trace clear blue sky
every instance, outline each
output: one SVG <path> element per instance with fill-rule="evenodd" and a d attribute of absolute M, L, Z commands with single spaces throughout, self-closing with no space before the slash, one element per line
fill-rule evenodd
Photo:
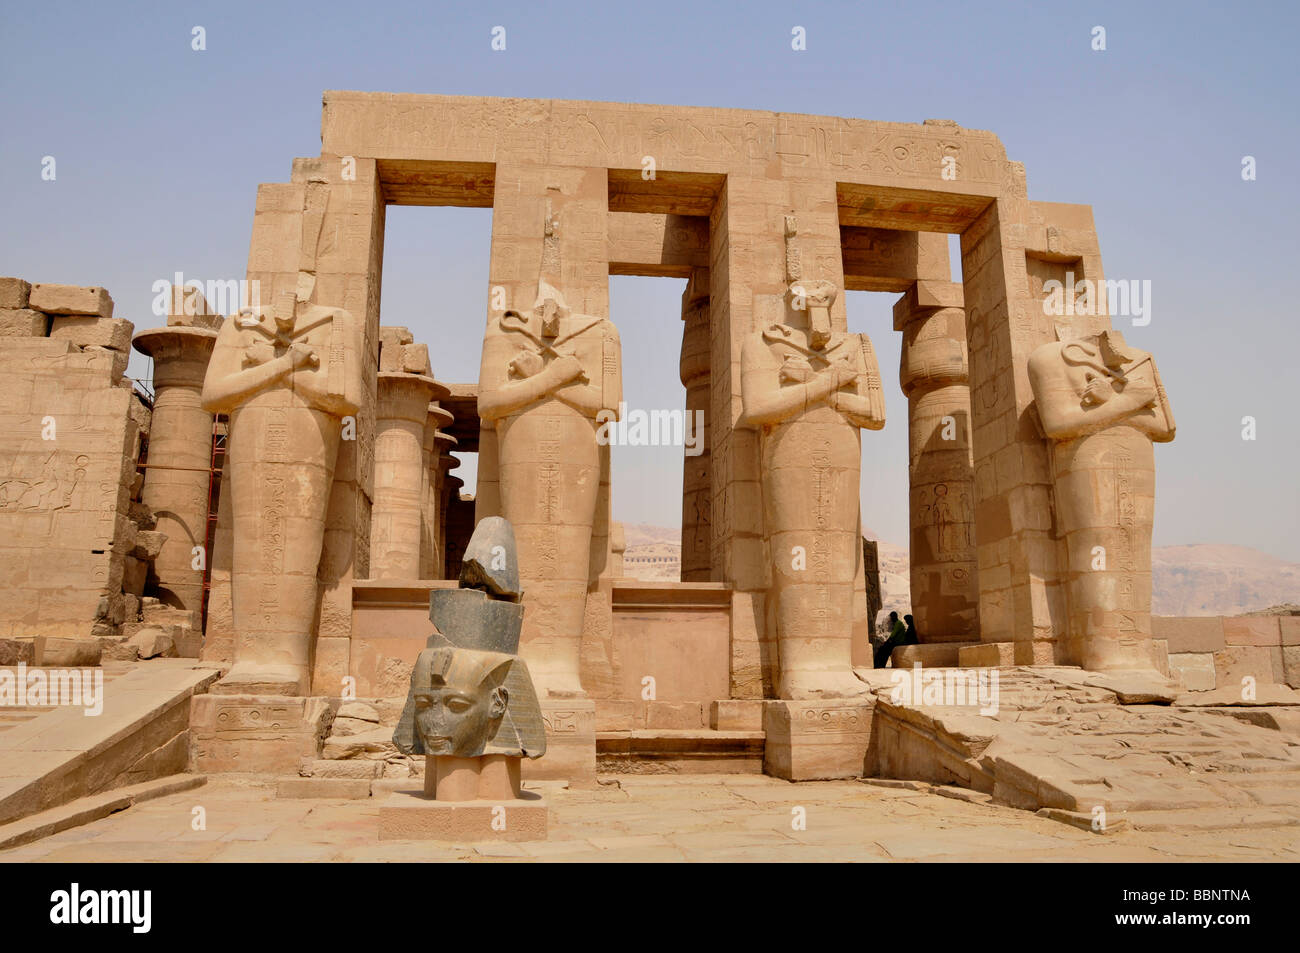
<path fill-rule="evenodd" d="M 4 2 L 0 20 L 0 273 L 34 280 L 105 286 L 138 329 L 153 325 L 151 286 L 179 270 L 201 280 L 244 276 L 256 184 L 287 180 L 293 157 L 319 154 L 320 92 L 334 89 L 587 99 L 764 109 L 911 122 L 941 117 L 999 134 L 1010 157 L 1026 163 L 1031 198 L 1093 205 L 1108 277 L 1153 281 L 1151 326 L 1125 329 L 1129 342 L 1155 353 L 1180 426 L 1175 443 L 1158 447 L 1157 543 L 1236 542 L 1300 562 L 1297 511 L 1300 441 L 1293 398 L 1300 344 L 1292 276 L 1297 275 L 1299 16 L 1293 3 L 836 3 L 472 4 L 317 2 L 299 5 L 237 2 L 84 4 Z M 491 219 L 489 210 L 390 208 L 383 292 L 383 323 L 408 325 L 430 345 L 440 378 L 471 381 L 477 374 Z M 872 334 L 887 378 L 890 423 L 864 439 L 863 520 L 884 538 L 906 544 L 906 413 L 896 382 L 899 341 L 887 318 L 892 296 L 849 294 L 850 327 Z M 618 278 L 611 282 L 611 314 L 623 337 L 629 405 L 678 407 L 679 280 Z M 676 525 L 681 464 L 671 452 L 617 450 L 614 507 L 621 520 Z M 1258 418 L 1258 440 L 1241 440 L 1241 417 Z M 1241 181 L 1244 155 L 1257 158 L 1258 180 Z M 791 28 L 807 29 L 807 51 L 791 51 Z M 506 27 L 507 51 L 492 52 L 490 30 Z M 1090 49 L 1095 25 L 1106 28 L 1107 51 Z M 56 158 L 57 180 L 41 181 L 41 160 Z M 206 51 L 190 49 L 195 25 L 206 30 Z"/>

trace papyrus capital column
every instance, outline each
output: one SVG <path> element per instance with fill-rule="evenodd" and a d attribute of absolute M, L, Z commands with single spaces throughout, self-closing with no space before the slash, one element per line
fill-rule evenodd
<path fill-rule="evenodd" d="M 195 613 L 201 611 L 206 550 L 201 561 L 195 558 L 194 546 L 206 547 L 212 457 L 213 415 L 201 407 L 201 394 L 204 378 L 217 339 L 221 318 L 209 314 L 200 294 L 181 295 L 165 328 L 146 330 L 134 336 L 134 349 L 152 358 L 154 364 L 153 381 L 155 396 L 147 467 L 140 500 L 155 514 L 157 529 L 167 537 L 154 564 L 160 600 Z"/>
<path fill-rule="evenodd" d="M 425 508 L 427 469 L 424 452 L 424 438 L 429 419 L 429 405 L 439 385 L 430 377 L 411 373 L 381 371 L 379 375 L 376 416 L 374 495 L 371 523 L 371 570 L 375 578 L 420 579 L 423 523 Z"/>

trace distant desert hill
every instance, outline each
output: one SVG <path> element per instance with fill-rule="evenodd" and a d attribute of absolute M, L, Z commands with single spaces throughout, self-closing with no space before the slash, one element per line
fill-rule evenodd
<path fill-rule="evenodd" d="M 1300 601 L 1300 566 L 1248 547 L 1226 544 L 1194 544 L 1153 548 L 1153 614 L 1173 616 L 1233 616 Z M 680 574 L 680 530 L 644 524 L 625 524 L 626 542 L 625 571 L 629 576 L 650 580 L 677 580 Z M 911 603 L 907 548 L 878 539 L 884 609 L 905 608 Z M 869 538 L 875 538 L 870 530 L 864 531 Z"/>

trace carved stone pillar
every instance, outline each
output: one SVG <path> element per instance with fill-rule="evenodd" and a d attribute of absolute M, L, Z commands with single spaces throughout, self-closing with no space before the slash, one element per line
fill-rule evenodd
<path fill-rule="evenodd" d="M 978 640 L 979 622 L 974 476 L 970 419 L 970 392 L 961 286 L 952 282 L 918 281 L 894 307 L 894 327 L 904 334 L 900 363 L 900 383 L 909 403 L 910 569 L 912 608 L 919 639 L 924 643 Z"/>
<path fill-rule="evenodd" d="M 438 538 L 440 529 L 439 510 L 438 461 L 446 446 L 445 438 L 440 444 L 438 436 L 446 437 L 438 428 L 454 421 L 453 415 L 435 402 L 429 405 L 424 432 L 422 467 L 420 579 L 442 578 L 435 573 L 437 568 Z"/>
<path fill-rule="evenodd" d="M 154 564 L 160 600 L 196 614 L 201 610 L 206 551 L 202 562 L 195 559 L 194 546 L 206 547 L 212 455 L 212 415 L 201 406 L 201 390 L 218 332 L 206 327 L 173 326 L 143 331 L 134 337 L 134 349 L 153 358 L 155 399 L 148 460 L 141 500 L 156 515 L 157 529 L 167 537 Z"/>
<path fill-rule="evenodd" d="M 411 373 L 380 372 L 378 384 L 375 452 L 374 497 L 371 522 L 371 569 L 373 577 L 415 579 L 421 577 L 422 531 L 427 490 L 427 468 L 424 455 L 424 436 L 429 420 L 430 402 L 438 386 L 432 378 Z"/>
<path fill-rule="evenodd" d="M 682 503 L 681 559 L 680 579 L 686 582 L 706 582 L 712 579 L 711 562 L 712 537 L 711 518 L 712 481 L 708 426 L 711 398 L 711 348 L 709 317 L 709 269 L 698 268 L 693 271 L 683 295 L 683 334 L 680 362 L 681 380 L 686 389 L 686 411 L 692 424 L 701 413 L 704 426 L 694 433 L 697 453 L 687 452 L 684 457 Z"/>

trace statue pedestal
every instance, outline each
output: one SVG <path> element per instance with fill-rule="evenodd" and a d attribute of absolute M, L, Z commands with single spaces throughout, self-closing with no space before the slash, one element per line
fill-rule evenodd
<path fill-rule="evenodd" d="M 811 701 L 769 700 L 763 704 L 763 725 L 766 736 L 763 773 L 787 780 L 825 780 L 863 777 L 869 773 L 868 757 L 873 701 L 856 698 Z"/>
<path fill-rule="evenodd" d="M 515 842 L 546 839 L 547 830 L 547 804 L 539 795 L 520 791 L 520 758 L 500 755 L 486 755 L 472 758 L 444 757 L 427 757 L 423 791 L 409 790 L 396 792 L 379 807 L 379 840 L 437 840 L 457 842 L 496 840 Z"/>
<path fill-rule="evenodd" d="M 546 731 L 546 753 L 541 758 L 529 761 L 523 767 L 524 776 L 531 780 L 567 780 L 574 787 L 596 787 L 596 773 L 595 701 L 591 699 L 561 699 L 541 698 L 540 709 Z"/>
<path fill-rule="evenodd" d="M 193 695 L 190 701 L 191 770 L 197 773 L 245 772 L 283 775 L 305 758 L 318 759 L 324 738 L 339 701 L 325 698 L 258 694 L 210 694 Z"/>

